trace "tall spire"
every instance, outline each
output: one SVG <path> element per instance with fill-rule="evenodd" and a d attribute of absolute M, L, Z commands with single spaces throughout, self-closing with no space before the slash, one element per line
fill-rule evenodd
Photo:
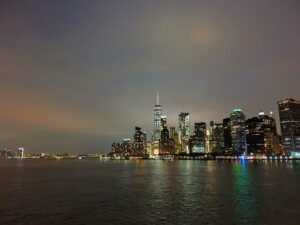
<path fill-rule="evenodd" d="M 159 141 L 160 139 L 160 134 L 162 126 L 161 125 L 162 109 L 161 105 L 159 105 L 159 94 L 157 93 L 157 94 L 156 98 L 157 97 L 156 101 L 157 100 L 156 104 L 153 109 L 154 111 L 154 127 L 155 127 L 153 139 L 155 141 Z"/>

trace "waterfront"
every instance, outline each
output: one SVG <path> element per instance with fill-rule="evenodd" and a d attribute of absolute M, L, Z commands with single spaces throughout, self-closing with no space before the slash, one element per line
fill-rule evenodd
<path fill-rule="evenodd" d="M 73 224 L 192 224 L 297 224 L 300 207 L 300 181 L 299 177 L 300 169 L 300 161 L 202 161 L 180 160 L 171 161 L 165 160 L 110 160 L 106 161 L 92 160 L 42 160 L 26 159 L 24 160 L 0 160 L 0 223 L 8 225 L 13 224 Z"/>

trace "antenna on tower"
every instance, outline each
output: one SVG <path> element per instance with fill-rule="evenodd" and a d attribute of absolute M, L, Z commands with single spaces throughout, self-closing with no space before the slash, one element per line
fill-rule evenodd
<path fill-rule="evenodd" d="M 157 92 L 157 105 L 159 105 L 159 94 Z"/>

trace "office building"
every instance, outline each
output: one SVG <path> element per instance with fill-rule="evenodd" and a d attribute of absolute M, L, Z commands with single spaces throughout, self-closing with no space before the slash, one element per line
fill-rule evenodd
<path fill-rule="evenodd" d="M 175 154 L 175 142 L 173 138 L 170 138 L 169 131 L 166 126 L 164 126 L 161 132 L 160 149 L 160 155 L 170 155 Z"/>
<path fill-rule="evenodd" d="M 205 153 L 205 148 L 206 142 L 205 144 L 206 130 L 206 124 L 205 122 L 201 122 L 199 123 L 195 123 L 194 126 L 194 132 L 192 136 L 190 138 L 190 151 L 193 153 Z"/>
<path fill-rule="evenodd" d="M 224 118 L 223 121 L 223 128 L 224 142 L 224 146 L 225 154 L 231 155 L 232 153 L 232 146 L 231 129 L 231 123 L 230 118 Z"/>
<path fill-rule="evenodd" d="M 233 154 L 239 155 L 246 154 L 247 154 L 247 149 L 245 125 L 245 115 L 242 111 L 241 109 L 234 109 L 230 116 L 231 126 L 232 149 Z"/>
<path fill-rule="evenodd" d="M 246 130 L 246 134 L 247 150 L 248 154 L 264 154 L 266 153 L 265 149 L 264 136 L 264 132 L 262 126 L 263 120 L 257 117 L 252 117 L 254 118 L 247 119 L 245 122 Z"/>
<path fill-rule="evenodd" d="M 223 127 L 223 123 L 214 123 L 212 120 L 210 123 L 211 130 L 210 143 L 210 145 L 212 153 L 219 154 L 224 154 L 224 138 Z"/>
<path fill-rule="evenodd" d="M 282 143 L 285 154 L 290 155 L 296 157 L 300 157 L 300 101 L 291 98 L 287 98 L 287 99 L 279 101 L 278 102 L 280 124 L 282 139 Z"/>
<path fill-rule="evenodd" d="M 175 153 L 177 154 L 181 152 L 181 145 L 179 143 L 179 135 L 174 126 L 172 127 L 170 127 L 169 130 L 169 134 L 170 140 L 171 138 L 174 143 L 175 149 Z"/>
<path fill-rule="evenodd" d="M 179 143 L 181 146 L 181 151 L 185 153 L 189 153 L 189 148 L 190 130 L 190 114 L 186 112 L 183 112 L 179 114 L 179 124 L 178 129 L 179 139 Z"/>
<path fill-rule="evenodd" d="M 162 119 L 162 108 L 160 104 L 159 103 L 159 96 L 157 93 L 157 100 L 156 105 L 155 105 L 153 110 L 154 112 L 154 129 L 152 135 L 152 141 L 158 143 L 160 139 L 160 135 L 162 127 L 161 125 Z"/>
<path fill-rule="evenodd" d="M 262 128 L 264 135 L 264 141 L 265 149 L 265 153 L 269 155 L 272 154 L 282 154 L 283 152 L 281 148 L 280 142 L 280 138 L 277 132 L 276 123 L 275 117 L 272 111 L 271 111 L 269 115 L 267 115 L 262 111 L 260 112 L 259 113 L 258 118 L 262 120 Z"/>
<path fill-rule="evenodd" d="M 147 145 L 146 140 L 146 133 L 139 127 L 135 127 L 134 139 L 133 146 L 133 151 L 134 149 L 133 155 L 136 156 L 144 156 L 146 153 L 146 149 Z"/>

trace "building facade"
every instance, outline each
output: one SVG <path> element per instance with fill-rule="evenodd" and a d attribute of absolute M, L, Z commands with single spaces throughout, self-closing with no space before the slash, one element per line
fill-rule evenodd
<path fill-rule="evenodd" d="M 179 135 L 174 126 L 173 126 L 169 128 L 169 135 L 170 139 L 172 139 L 174 143 L 175 147 L 175 153 L 177 154 L 181 152 L 181 145 L 179 143 Z"/>
<path fill-rule="evenodd" d="M 230 116 L 231 128 L 232 148 L 233 155 L 234 154 L 240 155 L 244 154 L 247 154 L 246 132 L 245 129 L 245 115 L 242 111 L 241 109 L 234 109 Z"/>
<path fill-rule="evenodd" d="M 139 127 L 135 127 L 134 139 L 133 146 L 133 156 L 145 156 L 146 152 L 147 145 L 146 138 L 146 133 Z"/>
<path fill-rule="evenodd" d="M 280 122 L 280 126 L 282 138 L 282 142 L 283 148 L 285 154 L 297 157 L 300 157 L 300 101 L 290 98 L 284 100 L 278 101 L 279 114 Z"/>
<path fill-rule="evenodd" d="M 190 138 L 190 151 L 193 153 L 205 153 L 206 141 L 205 143 L 206 133 L 206 124 L 205 122 L 201 122 L 199 123 L 195 123 L 194 126 L 194 132 L 193 134 Z"/>
<path fill-rule="evenodd" d="M 211 135 L 210 139 L 211 145 L 210 143 L 212 153 L 217 154 L 224 154 L 224 136 L 223 127 L 223 123 L 214 123 L 212 120 L 210 123 L 211 131 Z"/>
<path fill-rule="evenodd" d="M 262 110 L 261 112 L 259 112 L 258 118 L 262 120 L 262 128 L 264 135 L 264 141 L 265 153 L 269 155 L 272 154 L 281 154 L 283 153 L 281 148 L 279 134 L 278 136 L 277 130 L 275 117 L 272 111 L 271 111 L 269 115 L 265 114 Z"/>
<path fill-rule="evenodd" d="M 245 122 L 246 130 L 246 134 L 247 148 L 248 154 L 264 154 L 266 153 L 265 148 L 264 131 L 262 126 L 263 122 L 263 120 L 257 117 L 252 117 L 254 118 L 247 119 Z"/>
<path fill-rule="evenodd" d="M 179 139 L 179 143 L 181 147 L 181 152 L 188 153 L 190 152 L 189 148 L 190 130 L 190 114 L 187 112 L 183 112 L 179 114 L 179 124 L 178 129 Z"/>
<path fill-rule="evenodd" d="M 157 142 L 157 144 L 160 140 L 160 136 L 162 127 L 161 123 L 162 121 L 162 108 L 160 104 L 159 103 L 159 96 L 157 93 L 157 100 L 156 104 L 153 109 L 154 113 L 154 129 L 152 135 L 152 142 Z"/>
<path fill-rule="evenodd" d="M 167 126 L 164 126 L 161 132 L 160 149 L 160 155 L 171 155 L 175 154 L 175 142 L 173 138 L 170 138 L 169 130 L 168 130 Z"/>
<path fill-rule="evenodd" d="M 223 121 L 223 128 L 224 142 L 224 146 L 225 154 L 230 155 L 232 154 L 232 146 L 231 129 L 231 122 L 230 118 L 224 118 Z"/>

